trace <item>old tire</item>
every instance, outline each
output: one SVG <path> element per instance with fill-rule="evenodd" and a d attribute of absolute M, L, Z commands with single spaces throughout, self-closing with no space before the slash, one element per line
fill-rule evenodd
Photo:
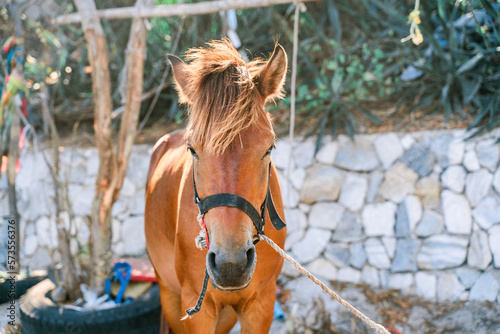
<path fill-rule="evenodd" d="M 15 285 L 14 292 L 9 297 L 9 293 L 11 290 L 11 282 L 8 280 L 4 280 L 0 281 L 0 304 L 7 302 L 12 299 L 19 299 L 27 290 L 41 281 L 47 277 L 32 277 L 21 279 L 16 279 L 14 285 Z"/>
<path fill-rule="evenodd" d="M 49 291 L 56 287 L 48 278 L 30 289 L 20 300 L 20 313 L 22 333 L 27 334 L 84 334 L 88 333 L 97 334 L 159 334 L 161 309 L 158 286 L 156 284 L 140 297 L 132 302 L 110 309 L 86 311 L 77 311 L 64 308 L 55 304 L 48 296 Z"/>

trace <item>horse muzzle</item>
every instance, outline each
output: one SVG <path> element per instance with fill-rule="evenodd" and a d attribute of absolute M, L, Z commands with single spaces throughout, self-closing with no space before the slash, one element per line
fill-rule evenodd
<path fill-rule="evenodd" d="M 211 247 L 206 258 L 208 273 L 210 277 L 212 284 L 216 289 L 224 291 L 237 291 L 246 288 L 249 284 L 252 278 L 256 264 L 256 253 L 254 244 L 250 243 L 246 246 L 237 250 L 233 249 L 223 249 L 215 247 Z"/>

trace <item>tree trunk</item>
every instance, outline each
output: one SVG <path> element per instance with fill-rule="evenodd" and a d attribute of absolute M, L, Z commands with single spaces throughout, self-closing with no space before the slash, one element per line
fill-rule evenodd
<path fill-rule="evenodd" d="M 82 16 L 82 25 L 88 48 L 88 56 L 92 72 L 94 108 L 94 129 L 100 164 L 96 179 L 94 200 L 91 215 L 91 231 L 90 248 L 91 254 L 90 277 L 90 285 L 96 291 L 102 291 L 110 268 L 111 250 L 111 221 L 110 217 L 113 190 L 111 187 L 113 176 L 116 172 L 116 159 L 113 151 L 111 123 L 112 102 L 111 97 L 111 87 L 105 36 L 100 21 L 95 17 L 96 7 L 93 0 L 75 0 L 75 4 Z"/>
<path fill-rule="evenodd" d="M 132 24 L 127 53 L 128 60 L 126 64 L 128 81 L 125 108 L 119 135 L 119 141 L 116 154 L 113 146 L 112 139 L 111 120 L 112 106 L 110 82 L 105 36 L 100 22 L 97 17 L 95 4 L 93 0 L 74 0 L 82 18 L 82 25 L 88 45 L 89 60 L 92 71 L 95 116 L 94 125 L 96 144 L 98 149 L 100 162 L 96 182 L 96 187 L 91 216 L 91 238 L 90 243 L 92 264 L 90 270 L 91 287 L 96 291 L 102 291 L 110 270 L 112 232 L 111 227 L 111 213 L 112 205 L 117 199 L 123 183 L 136 134 L 137 123 L 141 104 L 143 69 L 145 55 L 146 29 L 142 19 L 135 19 Z M 139 9 L 146 4 L 151 4 L 152 0 L 138 0 L 136 5 Z"/>

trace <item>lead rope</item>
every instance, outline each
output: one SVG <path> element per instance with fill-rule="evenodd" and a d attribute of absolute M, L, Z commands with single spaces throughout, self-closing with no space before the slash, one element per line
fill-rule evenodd
<path fill-rule="evenodd" d="M 199 235 L 195 239 L 196 247 L 201 250 L 209 250 L 209 241 L 207 228 L 205 223 L 203 214 L 199 213 L 197 217 L 197 220 L 201 228 Z M 186 315 L 180 319 L 182 321 L 191 318 L 195 314 L 201 309 L 201 306 L 206 293 L 209 277 L 207 270 L 205 268 L 205 274 L 203 283 L 202 290 L 195 306 L 186 310 Z"/>
<path fill-rule="evenodd" d="M 259 234 L 258 236 L 260 240 L 264 240 L 281 256 L 294 266 L 298 271 L 306 276 L 319 286 L 333 298 L 355 315 L 367 324 L 373 329 L 380 333 L 385 334 L 391 334 L 385 327 L 373 321 L 350 304 L 329 288 L 322 282 L 311 273 L 307 270 L 291 257 L 267 236 Z"/>

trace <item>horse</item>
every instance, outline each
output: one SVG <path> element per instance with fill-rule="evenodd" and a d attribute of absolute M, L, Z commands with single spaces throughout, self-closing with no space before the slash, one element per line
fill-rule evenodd
<path fill-rule="evenodd" d="M 276 297 L 276 282 L 283 266 L 283 259 L 265 242 L 259 242 L 258 235 L 263 233 L 283 248 L 286 236 L 283 205 L 278 177 L 270 156 L 276 139 L 270 114 L 265 109 L 266 102 L 283 96 L 283 87 L 287 70 L 287 56 L 283 47 L 276 43 L 271 57 L 267 60 L 257 59 L 246 62 L 226 38 L 225 40 L 208 42 L 206 47 L 189 49 L 185 55 L 186 62 L 172 55 L 168 56 L 180 102 L 188 105 L 189 119 L 186 128 L 166 135 L 155 144 L 151 158 L 146 187 L 145 228 L 147 251 L 154 268 L 159 286 L 163 320 L 174 333 L 228 333 L 239 318 L 242 333 L 268 333 L 271 325 Z M 186 309 L 196 304 L 200 294 L 205 293 L 201 309 L 189 319 L 181 321 Z M 198 250 L 196 240 L 206 242 L 206 250 Z M 204 272 L 211 282 L 204 291 Z"/>

